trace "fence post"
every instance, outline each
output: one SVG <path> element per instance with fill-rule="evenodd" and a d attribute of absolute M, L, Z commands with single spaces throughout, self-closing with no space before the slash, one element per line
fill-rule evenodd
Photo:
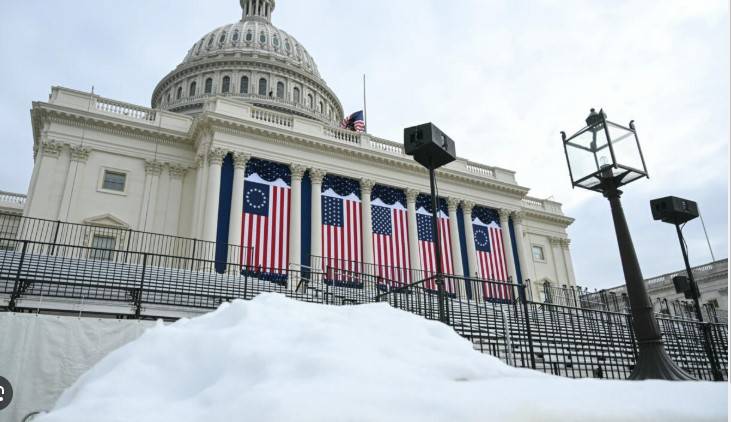
<path fill-rule="evenodd" d="M 62 221 L 58 220 L 55 222 L 56 224 L 54 231 L 54 235 L 51 248 L 50 255 L 55 255 L 55 251 L 58 239 L 59 231 L 61 222 Z"/>
<path fill-rule="evenodd" d="M 124 259 L 124 263 L 128 263 L 128 256 L 130 249 L 131 243 L 132 231 L 131 229 L 127 229 L 127 238 L 125 254 Z"/>
<path fill-rule="evenodd" d="M 197 239 L 193 239 L 193 243 L 191 259 L 191 266 L 190 270 L 193 271 L 194 269 L 195 260 L 197 243 Z"/>
<path fill-rule="evenodd" d="M 135 318 L 139 319 L 141 315 L 141 309 L 142 297 L 144 289 L 145 273 L 147 263 L 148 255 L 147 253 L 143 253 L 143 260 L 142 273 L 141 277 L 140 286 L 137 297 L 136 304 Z"/>
<path fill-rule="evenodd" d="M 529 315 L 528 302 L 526 295 L 525 286 L 522 284 L 518 284 L 519 293 L 520 299 L 522 303 L 525 322 L 527 339 L 528 343 L 530 360 L 532 369 L 536 370 L 536 365 L 533 344 L 530 321 Z"/>
<path fill-rule="evenodd" d="M 10 301 L 8 307 L 10 311 L 15 311 L 16 301 L 21 295 L 21 282 L 20 278 L 22 273 L 22 268 L 23 266 L 28 244 L 26 240 L 22 240 L 23 244 L 21 251 L 21 255 L 20 260 L 16 274 L 14 286 Z"/>

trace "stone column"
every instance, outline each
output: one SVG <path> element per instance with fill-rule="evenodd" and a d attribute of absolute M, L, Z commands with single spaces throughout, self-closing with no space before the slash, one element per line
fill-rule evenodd
<path fill-rule="evenodd" d="M 183 181 L 183 179 L 187 171 L 186 167 L 175 165 L 171 165 L 168 169 L 170 180 L 170 187 L 167 200 L 168 204 L 168 212 L 163 222 L 165 234 L 177 236 L 181 204 Z"/>
<path fill-rule="evenodd" d="M 152 229 L 157 203 L 159 179 L 163 168 L 163 164 L 155 160 L 145 160 L 145 181 L 142 204 L 138 221 L 139 230 L 145 232 Z"/>
<path fill-rule="evenodd" d="M 220 186 L 221 173 L 223 160 L 227 152 L 219 148 L 210 150 L 208 157 L 208 179 L 204 221 L 203 240 L 214 242 L 216 241 L 218 217 L 219 206 Z"/>
<path fill-rule="evenodd" d="M 503 241 L 503 246 L 505 250 L 505 257 L 508 270 L 508 274 L 514 284 L 518 282 L 516 271 L 511 238 L 509 228 L 509 219 L 511 211 L 506 209 L 500 209 L 499 212 Z"/>
<path fill-rule="evenodd" d="M 322 256 L 322 214 L 321 193 L 323 180 L 326 174 L 325 170 L 315 169 L 311 169 L 310 172 L 311 185 L 312 189 L 311 196 L 311 257 L 318 257 Z M 311 258 L 310 263 L 311 267 L 319 271 L 323 270 L 321 261 Z"/>
<path fill-rule="evenodd" d="M 571 286 L 575 287 L 577 286 L 576 282 L 575 273 L 574 274 L 572 259 L 570 251 L 570 239 L 563 239 L 562 244 L 563 255 L 565 268 L 567 272 L 568 280 Z"/>
<path fill-rule="evenodd" d="M 530 271 L 527 258 L 529 256 L 526 247 L 524 237 L 524 227 L 523 229 L 524 216 L 523 212 L 517 211 L 512 214 L 514 227 L 516 246 L 521 273 L 524 280 L 529 279 L 533 281 L 535 277 Z"/>
<path fill-rule="evenodd" d="M 362 214 L 363 256 L 364 264 L 373 264 L 374 262 L 373 248 L 372 219 L 371 196 L 372 190 L 375 185 L 375 181 L 364 179 L 360 179 L 361 195 Z M 366 265 L 363 271 L 367 272 L 372 269 L 372 265 Z"/>
<path fill-rule="evenodd" d="M 471 278 L 479 278 L 479 273 L 477 255 L 474 234 L 474 230 L 472 222 L 473 218 L 472 213 L 475 205 L 473 202 L 463 201 L 462 204 L 463 208 L 467 249 L 468 261 L 468 273 Z"/>
<path fill-rule="evenodd" d="M 62 145 L 53 141 L 45 141 L 40 144 L 39 151 L 36 152 L 34 169 L 27 200 L 24 211 L 24 216 L 30 216 L 51 219 L 59 219 L 58 211 L 63 198 L 57 196 L 55 199 L 55 206 L 50 206 L 46 201 L 54 197 L 48 197 L 48 194 L 57 193 L 63 189 L 62 180 L 56 176 L 57 166 L 60 166 L 59 160 L 62 150 Z M 40 199 L 40 204 L 34 201 L 37 194 Z"/>
<path fill-rule="evenodd" d="M 195 162 L 196 176 L 196 182 L 193 201 L 192 205 L 193 209 L 192 222 L 192 226 L 190 230 L 190 236 L 199 240 L 202 236 L 202 229 L 204 214 L 204 205 L 206 181 L 207 169 L 205 164 L 206 158 L 202 155 L 198 155 Z"/>
<path fill-rule="evenodd" d="M 230 246 L 228 253 L 228 262 L 233 263 L 241 263 L 240 256 L 242 241 L 242 224 L 244 205 L 244 182 L 246 166 L 251 157 L 249 154 L 241 153 L 236 153 L 233 155 L 234 169 L 233 184 L 231 200 L 231 209 L 229 223 L 229 231 L 228 242 Z"/>
<path fill-rule="evenodd" d="M 410 257 L 410 267 L 413 271 L 411 282 L 414 282 L 421 278 L 421 266 L 418 241 L 418 228 L 416 210 L 416 199 L 419 193 L 418 191 L 409 188 L 406 192 L 407 205 L 408 221 L 409 253 Z"/>
<path fill-rule="evenodd" d="M 451 253 L 454 275 L 461 277 L 465 276 L 462 262 L 462 257 L 457 217 L 457 210 L 461 201 L 455 198 L 447 198 L 449 220 Z M 466 298 L 466 290 L 464 282 L 455 281 L 459 297 Z"/>
<path fill-rule="evenodd" d="M 67 222 L 71 214 L 72 199 L 74 195 L 79 193 L 78 191 L 83 182 L 85 166 L 91 152 L 91 148 L 80 146 L 72 146 L 70 149 L 70 162 L 66 178 L 61 204 L 59 211 L 59 220 Z"/>
<path fill-rule="evenodd" d="M 561 246 L 563 239 L 556 237 L 551 237 L 550 240 L 551 258 L 554 264 L 555 278 L 556 287 L 562 287 L 560 286 L 567 283 L 565 276 L 563 276 L 560 266 L 559 260 L 563 259 L 562 255 Z"/>
<path fill-rule="evenodd" d="M 299 270 L 301 265 L 301 244 L 302 238 L 301 233 L 302 211 L 302 181 L 306 168 L 298 164 L 290 164 L 291 176 L 291 189 L 290 212 L 290 227 L 289 250 L 289 264 L 297 270 Z"/>

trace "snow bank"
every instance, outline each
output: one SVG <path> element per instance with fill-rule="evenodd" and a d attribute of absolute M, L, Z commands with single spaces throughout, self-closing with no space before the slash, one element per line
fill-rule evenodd
<path fill-rule="evenodd" d="M 141 338 L 110 354 L 63 394 L 52 413 L 39 417 L 36 422 L 119 422 L 318 421 L 528 421 L 646 421 L 727 420 L 727 386 L 723 383 L 616 382 L 593 380 L 572 380 L 509 367 L 495 358 L 473 351 L 469 342 L 456 335 L 449 327 L 379 304 L 355 307 L 331 307 L 297 302 L 270 293 L 247 302 L 239 300 L 205 316 L 149 329 Z"/>

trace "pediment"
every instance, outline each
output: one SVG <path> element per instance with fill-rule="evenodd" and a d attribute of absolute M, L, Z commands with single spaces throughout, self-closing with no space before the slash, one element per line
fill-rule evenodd
<path fill-rule="evenodd" d="M 88 218 L 83 221 L 84 224 L 107 227 L 116 228 L 122 228 L 126 229 L 129 228 L 129 225 L 121 219 L 109 213 L 105 214 Z"/>

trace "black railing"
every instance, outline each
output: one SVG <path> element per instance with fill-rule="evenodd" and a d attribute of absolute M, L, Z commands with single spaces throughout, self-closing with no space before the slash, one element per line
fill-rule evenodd
<path fill-rule="evenodd" d="M 434 320 L 446 321 L 459 334 L 473 343 L 475 349 L 494 355 L 513 365 L 571 377 L 627 378 L 636 362 L 637 347 L 628 313 L 532 301 L 526 285 L 445 275 L 443 297 L 432 276 L 410 283 L 389 280 L 378 274 L 337 267 L 313 268 L 255 268 L 210 259 L 26 240 L 0 238 L 8 247 L 0 253 L 0 305 L 11 311 L 45 310 L 105 313 L 130 318 L 177 318 L 189 311 L 209 310 L 234 299 L 251 299 L 262 292 L 277 292 L 298 300 L 331 305 L 349 305 L 379 302 Z M 712 379 L 710 359 L 727 374 L 728 330 L 724 324 L 699 322 L 684 318 L 661 317 L 659 321 L 668 353 L 680 366 L 702 379 Z M 710 357 L 703 347 L 703 327 L 710 329 L 712 341 Z"/>

